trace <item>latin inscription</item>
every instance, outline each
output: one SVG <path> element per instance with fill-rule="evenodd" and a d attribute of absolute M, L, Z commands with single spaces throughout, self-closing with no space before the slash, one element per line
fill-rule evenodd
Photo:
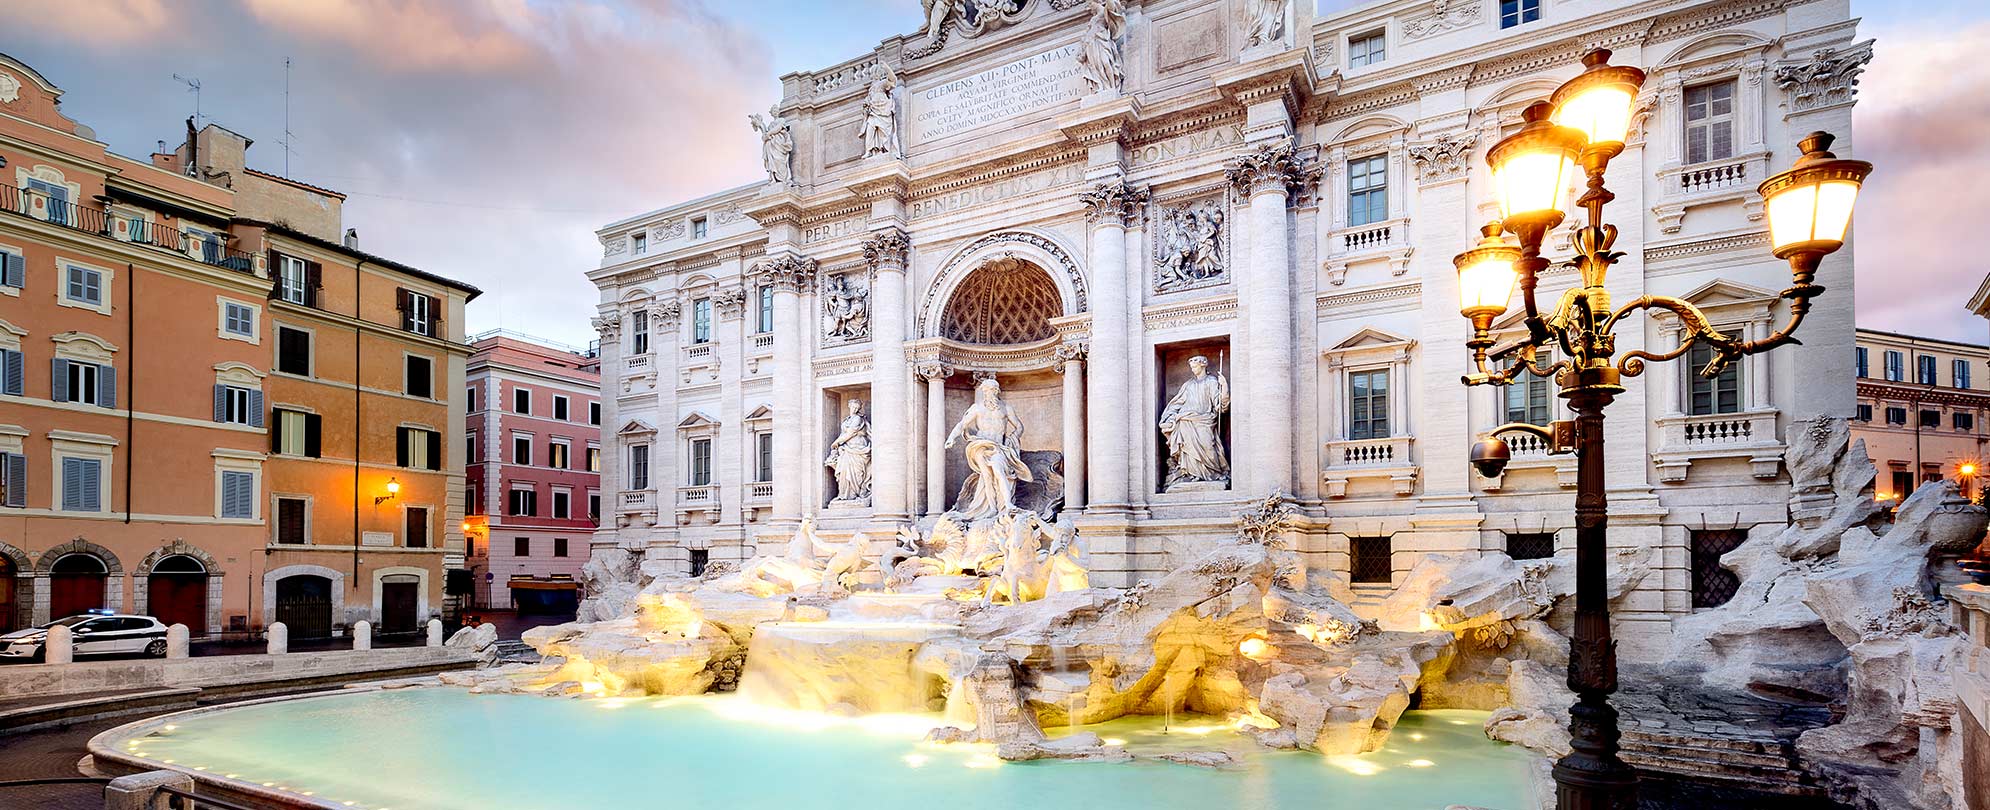
<path fill-rule="evenodd" d="M 1084 179 L 1084 166 L 1074 165 L 1057 167 L 1015 177 L 990 182 L 965 189 L 914 201 L 910 207 L 911 218 L 919 218 L 941 214 L 1079 183 Z"/>
<path fill-rule="evenodd" d="M 1137 167 L 1160 163 L 1186 156 L 1217 149 L 1240 146 L 1243 142 L 1242 128 L 1238 125 L 1223 125 L 1133 147 L 1129 155 L 1133 166 Z"/>
<path fill-rule="evenodd" d="M 812 226 L 802 231 L 802 244 L 808 245 L 843 237 L 861 232 L 866 221 L 864 218 L 853 218 Z"/>
<path fill-rule="evenodd" d="M 1045 108 L 1084 94 L 1087 88 L 1080 74 L 1079 46 L 1074 43 L 911 93 L 907 102 L 910 140 L 914 143 L 923 143 Z"/>

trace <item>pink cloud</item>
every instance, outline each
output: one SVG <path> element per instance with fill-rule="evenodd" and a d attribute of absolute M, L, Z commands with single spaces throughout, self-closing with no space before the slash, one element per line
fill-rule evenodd
<path fill-rule="evenodd" d="M 1959 29 L 1894 29 L 1877 32 L 1876 58 L 1862 77 L 1854 121 L 1858 156 L 1877 164 L 1859 203 L 1856 255 L 1858 272 L 1858 321 L 1863 326 L 1983 343 L 1990 327 L 1963 307 L 1990 268 L 1969 240 L 1982 232 L 1990 206 L 1990 128 L 1990 66 L 1979 55 L 1990 49 L 1990 22 Z"/>

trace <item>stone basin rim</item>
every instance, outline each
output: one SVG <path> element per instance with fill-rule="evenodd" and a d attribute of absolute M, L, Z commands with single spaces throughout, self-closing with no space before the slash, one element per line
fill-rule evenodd
<path fill-rule="evenodd" d="M 260 783 L 228 778 L 224 775 L 128 754 L 117 749 L 117 743 L 142 738 L 169 725 L 176 724 L 190 718 L 258 705 L 282 702 L 297 702 L 368 692 L 386 691 L 388 687 L 382 684 L 363 684 L 322 692 L 269 697 L 188 709 L 143 719 L 111 728 L 92 737 L 87 744 L 89 758 L 97 769 L 112 777 L 162 770 L 186 775 L 201 784 L 221 788 L 267 806 L 311 810 L 352 810 L 346 805 L 264 786 Z M 438 680 L 409 684 L 402 682 L 396 689 L 442 687 Z"/>

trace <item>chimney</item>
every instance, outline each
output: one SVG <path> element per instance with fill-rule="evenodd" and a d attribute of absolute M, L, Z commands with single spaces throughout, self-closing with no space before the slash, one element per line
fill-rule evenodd
<path fill-rule="evenodd" d="M 342 241 L 344 247 L 351 250 L 359 250 L 359 237 L 355 228 L 347 228 Z"/>

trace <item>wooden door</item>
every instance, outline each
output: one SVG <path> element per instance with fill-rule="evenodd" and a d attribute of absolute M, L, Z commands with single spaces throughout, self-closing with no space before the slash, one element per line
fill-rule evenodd
<path fill-rule="evenodd" d="M 20 628 L 16 605 L 17 601 L 16 574 L 11 561 L 0 557 L 0 633 L 10 632 Z"/>
<path fill-rule="evenodd" d="M 167 625 L 182 624 L 187 627 L 191 638 L 200 638 L 208 635 L 207 626 L 206 594 L 208 582 L 206 573 L 155 573 L 148 580 L 148 608 L 151 615 Z"/>
<path fill-rule="evenodd" d="M 285 623 L 291 640 L 328 638 L 331 634 L 332 617 L 331 582 L 328 578 L 312 575 L 294 575 L 277 581 L 276 621 Z"/>
<path fill-rule="evenodd" d="M 50 576 L 50 619 L 53 620 L 83 613 L 89 610 L 104 607 L 103 602 L 106 578 L 103 573 L 55 573 Z"/>
<path fill-rule="evenodd" d="M 381 633 L 411 633 L 416 630 L 418 582 L 393 582 L 382 583 L 382 604 Z"/>

